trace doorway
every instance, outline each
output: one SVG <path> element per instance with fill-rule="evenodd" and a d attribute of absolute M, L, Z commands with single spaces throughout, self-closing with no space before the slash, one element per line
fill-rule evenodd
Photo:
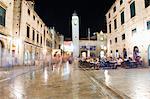
<path fill-rule="evenodd" d="M 87 51 L 81 51 L 81 58 L 86 58 L 87 56 Z"/>
<path fill-rule="evenodd" d="M 104 51 L 100 51 L 100 58 L 103 58 L 105 55 Z"/>

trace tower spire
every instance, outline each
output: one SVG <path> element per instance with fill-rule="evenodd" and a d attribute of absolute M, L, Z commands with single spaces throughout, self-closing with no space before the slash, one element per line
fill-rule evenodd
<path fill-rule="evenodd" d="M 73 14 L 71 15 L 76 16 L 77 16 L 77 13 L 75 9 Z"/>

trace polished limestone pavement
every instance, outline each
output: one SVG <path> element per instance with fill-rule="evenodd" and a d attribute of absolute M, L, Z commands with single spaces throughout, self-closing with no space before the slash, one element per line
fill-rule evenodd
<path fill-rule="evenodd" d="M 21 74 L 17 76 L 12 76 L 9 80 L 2 82 L 0 82 L 0 99 L 150 99 L 150 68 L 128 69 L 121 69 L 123 68 L 114 69 L 102 70 L 104 69 L 98 70 L 90 69 L 78 68 L 78 64 L 76 60 L 74 63 L 70 64 L 68 62 L 63 64 L 56 64 L 51 67 L 44 67 L 40 69 L 32 69 L 27 72 Z M 16 74 L 15 71 L 14 74 Z"/>
<path fill-rule="evenodd" d="M 89 71 L 79 68 L 78 67 L 77 61 L 76 61 L 72 64 L 67 63 L 69 62 L 62 64 L 56 64 L 52 67 L 44 67 L 41 69 L 28 72 L 20 75 L 9 80 L 4 82 L 1 82 L 0 87 L 0 99 L 123 99 L 123 94 L 122 96 L 119 94 L 110 89 L 106 86 L 101 83 L 97 82 L 91 75 L 90 69 Z"/>
<path fill-rule="evenodd" d="M 150 99 L 150 68 L 148 67 L 146 68 L 141 68 L 127 69 L 119 68 L 116 70 L 112 69 L 102 70 L 91 70 L 87 72 L 98 82 L 100 82 L 104 84 L 111 89 L 117 93 L 121 95 L 124 95 L 128 97 L 128 98 L 135 99 Z"/>

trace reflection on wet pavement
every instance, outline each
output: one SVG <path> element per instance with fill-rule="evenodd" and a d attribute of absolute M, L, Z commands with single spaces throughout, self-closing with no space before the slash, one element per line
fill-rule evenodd
<path fill-rule="evenodd" d="M 52 69 L 52 67 L 46 67 L 35 71 L 31 70 L 31 71 L 16 77 L 10 80 L 1 83 L 0 86 L 0 99 L 131 99 L 150 99 L 150 88 L 149 90 L 150 82 L 150 70 L 149 68 L 141 69 L 128 69 L 106 70 L 86 70 L 78 68 L 78 64 L 71 64 L 65 63 L 67 64 L 62 64 L 54 65 Z"/>
<path fill-rule="evenodd" d="M 66 64 L 55 66 L 54 65 L 53 69 L 49 67 L 41 69 L 42 70 L 32 71 L 23 75 L 21 75 L 1 85 L 0 91 L 0 95 L 2 99 L 107 99 L 111 98 L 107 94 L 107 93 L 101 90 L 103 89 L 99 86 L 98 86 L 84 74 L 84 71 L 80 70 L 77 66 L 66 63 Z"/>
<path fill-rule="evenodd" d="M 102 70 L 98 71 L 94 70 L 93 71 L 89 71 L 95 78 L 96 79 L 99 81 L 103 81 L 103 83 L 104 83 L 116 92 L 120 94 L 124 94 L 131 98 L 132 99 L 150 99 L 150 69 L 148 68 L 145 68 L 141 69 L 126 69 L 110 70 Z"/>

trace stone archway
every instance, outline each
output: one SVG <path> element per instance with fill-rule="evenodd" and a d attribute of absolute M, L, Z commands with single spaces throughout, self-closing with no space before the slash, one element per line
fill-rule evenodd
<path fill-rule="evenodd" d="M 126 59 L 127 59 L 127 52 L 126 48 L 123 48 L 123 58 Z"/>
<path fill-rule="evenodd" d="M 30 64 L 34 65 L 35 63 L 35 56 L 36 52 L 35 54 L 35 49 L 36 48 L 32 47 L 31 55 L 31 59 L 32 63 Z"/>
<path fill-rule="evenodd" d="M 133 59 L 135 60 L 138 55 L 139 57 L 139 48 L 136 46 L 134 46 L 133 51 Z"/>
<path fill-rule="evenodd" d="M 27 49 L 24 54 L 24 63 L 27 65 L 31 64 L 30 63 L 31 56 L 29 51 Z"/>
<path fill-rule="evenodd" d="M 81 51 L 80 56 L 81 54 L 81 58 L 86 58 L 87 56 L 87 51 L 83 50 L 85 51 Z"/>

